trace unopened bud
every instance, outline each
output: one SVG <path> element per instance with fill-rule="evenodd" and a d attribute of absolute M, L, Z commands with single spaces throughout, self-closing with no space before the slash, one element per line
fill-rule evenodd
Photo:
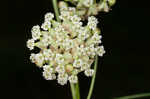
<path fill-rule="evenodd" d="M 113 6 L 116 2 L 116 0 L 108 0 L 108 2 L 109 6 Z"/>
<path fill-rule="evenodd" d="M 73 71 L 73 67 L 72 64 L 68 64 L 67 66 L 66 64 L 66 72 L 70 73 L 71 72 Z"/>
<path fill-rule="evenodd" d="M 59 4 L 59 8 L 66 8 L 68 6 L 66 2 L 62 1 L 60 1 Z"/>

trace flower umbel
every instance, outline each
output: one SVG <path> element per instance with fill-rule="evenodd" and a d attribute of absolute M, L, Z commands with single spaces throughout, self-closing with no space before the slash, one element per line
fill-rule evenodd
<path fill-rule="evenodd" d="M 35 49 L 33 48 L 37 46 L 40 50 L 40 52 L 35 54 L 31 54 L 30 58 L 33 64 L 34 62 L 38 67 L 42 67 L 43 69 L 43 75 L 46 80 L 53 80 L 57 79 L 57 82 L 62 85 L 63 85 L 67 84 L 68 80 L 70 83 L 77 83 L 78 81 L 78 75 L 80 72 L 84 72 L 84 74 L 88 77 L 92 76 L 93 75 L 95 71 L 91 68 L 91 66 L 94 61 L 94 57 L 97 55 L 101 56 L 105 53 L 104 48 L 101 44 L 102 42 L 101 40 L 102 36 L 100 35 L 100 31 L 97 27 L 98 21 L 96 17 L 92 16 L 88 18 L 88 24 L 83 26 L 81 19 L 75 12 L 76 9 L 71 7 L 65 7 L 60 10 L 61 15 L 59 16 L 62 22 L 58 22 L 54 20 L 54 16 L 52 13 L 48 13 L 45 15 L 45 19 L 43 25 L 42 23 L 41 27 L 37 25 L 33 27 L 31 31 L 32 33 L 32 39 L 28 40 L 27 43 L 27 47 L 31 50 Z M 87 3 L 89 2 L 84 2 Z"/>

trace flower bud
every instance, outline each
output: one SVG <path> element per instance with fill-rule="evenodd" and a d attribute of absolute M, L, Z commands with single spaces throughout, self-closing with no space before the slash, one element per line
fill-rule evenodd
<path fill-rule="evenodd" d="M 73 71 L 73 67 L 72 64 L 68 64 L 67 66 L 66 64 L 66 70 L 68 73 Z"/>
<path fill-rule="evenodd" d="M 59 8 L 63 8 L 68 6 L 66 2 L 62 1 L 60 1 L 59 4 Z"/>
<path fill-rule="evenodd" d="M 108 0 L 108 2 L 109 6 L 113 6 L 116 2 L 116 0 Z"/>

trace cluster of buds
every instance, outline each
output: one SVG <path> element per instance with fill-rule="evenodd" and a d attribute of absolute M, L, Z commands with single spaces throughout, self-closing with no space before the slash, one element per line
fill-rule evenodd
<path fill-rule="evenodd" d="M 98 2 L 95 1 L 97 0 L 66 0 L 64 1 L 70 2 L 75 5 L 77 10 L 77 14 L 81 16 L 79 17 L 86 18 L 91 15 L 97 15 L 99 11 L 100 12 L 109 12 L 110 8 L 116 3 L 116 0 L 101 0 Z M 60 8 L 64 6 L 67 6 L 67 3 L 62 1 L 60 3 Z"/>
<path fill-rule="evenodd" d="M 104 48 L 101 44 L 101 40 L 102 36 L 100 35 L 100 31 L 97 27 L 98 21 L 95 16 L 89 16 L 87 25 L 83 25 L 83 23 L 78 15 L 76 15 L 76 9 L 72 7 L 62 7 L 64 8 L 60 9 L 60 13 L 61 13 L 59 17 L 61 19 L 60 23 L 54 20 L 54 15 L 51 13 L 46 13 L 44 22 L 40 27 L 39 25 L 33 26 L 32 31 L 31 29 L 32 35 L 32 39 L 28 40 L 27 43 L 27 47 L 31 50 L 32 50 L 36 47 L 40 48 L 40 53 L 32 53 L 30 57 L 31 61 L 37 65 L 38 67 L 43 68 L 43 75 L 46 80 L 53 80 L 57 79 L 58 83 L 62 85 L 63 85 L 67 84 L 68 80 L 70 83 L 77 83 L 78 81 L 78 76 L 77 76 L 80 72 L 84 72 L 85 75 L 89 77 L 93 75 L 95 71 L 91 68 L 91 66 L 94 61 L 95 56 L 97 55 L 102 56 L 105 52 Z"/>

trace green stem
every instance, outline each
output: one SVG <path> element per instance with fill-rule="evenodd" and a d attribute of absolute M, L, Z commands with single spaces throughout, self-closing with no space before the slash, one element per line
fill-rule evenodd
<path fill-rule="evenodd" d="M 98 56 L 96 56 L 96 58 L 94 66 L 94 71 L 95 71 L 93 76 L 92 79 L 89 91 L 87 98 L 87 99 L 91 99 L 91 97 L 93 90 L 95 82 L 96 74 L 98 62 Z"/>
<path fill-rule="evenodd" d="M 60 21 L 59 16 L 59 12 L 58 7 L 57 0 L 53 0 L 52 3 L 53 1 L 53 5 L 56 17 L 57 21 L 61 22 Z"/>
<path fill-rule="evenodd" d="M 150 93 L 145 93 L 141 94 L 137 94 L 128 96 L 126 96 L 115 98 L 113 99 L 130 99 L 141 98 L 150 96 Z"/>
<path fill-rule="evenodd" d="M 72 95 L 73 99 L 76 99 L 76 91 L 75 93 L 76 89 L 75 91 L 76 87 L 75 89 L 75 84 L 70 83 Z"/>
<path fill-rule="evenodd" d="M 80 99 L 80 94 L 79 87 L 79 83 L 75 84 L 70 83 L 72 95 L 73 99 Z"/>
<path fill-rule="evenodd" d="M 77 99 L 80 99 L 80 92 L 79 89 L 80 91 L 79 84 L 80 83 L 77 83 L 76 86 L 76 93 Z"/>

